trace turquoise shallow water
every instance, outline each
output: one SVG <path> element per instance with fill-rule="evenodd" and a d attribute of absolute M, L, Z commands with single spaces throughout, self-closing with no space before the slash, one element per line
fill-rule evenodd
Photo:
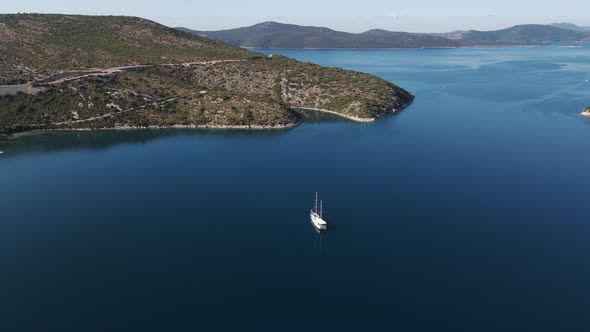
<path fill-rule="evenodd" d="M 415 103 L 403 112 L 366 125 L 344 121 L 308 122 L 292 130 L 265 132 L 232 132 L 179 130 L 35 134 L 13 139 L 0 150 L 0 211 L 0 330 L 5 331 L 321 330 L 482 331 L 586 331 L 590 323 L 590 223 L 588 203 L 590 189 L 590 122 L 578 115 L 590 102 L 590 85 L 583 82 L 590 69 L 590 48 L 568 49 L 553 47 L 535 48 L 471 48 L 451 50 L 269 51 L 311 62 L 369 72 L 395 82 L 417 95 Z M 322 236 L 316 234 L 307 218 L 315 190 L 323 197 L 330 230 Z"/>

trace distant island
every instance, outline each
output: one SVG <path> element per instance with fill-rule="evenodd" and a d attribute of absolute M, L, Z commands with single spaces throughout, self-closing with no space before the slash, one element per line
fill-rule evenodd
<path fill-rule="evenodd" d="M 471 30 L 446 33 L 419 33 L 397 32 L 376 29 L 361 33 L 350 33 L 337 31 L 324 27 L 303 26 L 273 22 L 266 22 L 247 27 L 217 31 L 197 31 L 184 28 L 176 28 L 181 31 L 189 32 L 216 40 L 247 48 L 276 49 L 377 49 L 400 48 L 451 48 L 473 46 L 545 45 L 557 41 L 590 41 L 590 32 L 571 24 L 564 28 L 565 23 L 550 25 L 520 25 L 498 31 L 477 31 Z"/>
<path fill-rule="evenodd" d="M 581 114 L 582 116 L 590 118 L 590 106 L 586 108 Z"/>
<path fill-rule="evenodd" d="M 549 25 L 565 29 L 569 30 L 585 32 L 590 32 L 590 26 L 579 26 L 575 24 L 563 22 L 561 23 L 555 23 L 549 24 Z"/>
<path fill-rule="evenodd" d="M 314 109 L 337 114 L 359 122 L 372 121 L 382 115 L 399 111 L 411 103 L 414 96 L 392 83 L 368 74 L 300 62 L 281 56 L 267 56 L 238 47 L 167 27 L 145 19 L 136 17 L 35 14 L 2 14 L 0 18 L 0 134 L 30 130 L 83 130 L 174 127 L 233 128 L 255 129 L 293 127 L 301 120 L 297 109 Z"/>
<path fill-rule="evenodd" d="M 444 37 L 400 32 L 391 32 L 383 30 L 372 30 L 358 34 L 336 31 L 323 27 L 317 27 L 303 26 L 273 22 L 264 22 L 253 26 L 219 31 L 195 31 L 183 28 L 178 29 L 232 44 L 237 46 L 253 48 L 298 49 L 327 49 L 350 48 L 408 48 L 431 47 L 458 47 L 459 43 Z"/>

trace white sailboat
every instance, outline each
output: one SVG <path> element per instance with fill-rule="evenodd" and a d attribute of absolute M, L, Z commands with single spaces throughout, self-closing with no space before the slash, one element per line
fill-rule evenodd
<path fill-rule="evenodd" d="M 319 202 L 320 202 L 319 207 L 319 214 L 318 212 L 318 194 L 316 191 L 315 206 L 310 212 L 310 218 L 313 225 L 319 230 L 325 230 L 327 227 L 327 223 L 323 218 L 323 205 L 321 199 Z"/>

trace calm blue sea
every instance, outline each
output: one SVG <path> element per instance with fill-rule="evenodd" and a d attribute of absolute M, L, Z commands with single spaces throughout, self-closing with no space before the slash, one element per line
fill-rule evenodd
<path fill-rule="evenodd" d="M 27 134 L 0 144 L 0 251 L 0 331 L 514 331 L 590 331 L 590 122 L 578 115 L 590 102 L 590 84 L 583 83 L 590 70 L 590 47 L 572 49 L 556 47 L 346 51 L 264 50 L 316 63 L 367 72 L 395 82 L 417 96 L 414 104 L 403 112 L 366 125 L 343 121 L 310 121 L 292 130 L 262 132 L 186 130 Z M 315 191 L 319 191 L 330 230 L 319 236 L 308 221 Z"/>

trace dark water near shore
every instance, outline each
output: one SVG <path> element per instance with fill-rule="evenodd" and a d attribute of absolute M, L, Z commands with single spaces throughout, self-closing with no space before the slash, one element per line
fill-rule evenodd
<path fill-rule="evenodd" d="M 28 134 L 0 146 L 0 226 L 0 331 L 170 331 L 257 330 L 282 331 L 588 331 L 590 321 L 590 122 L 578 115 L 590 102 L 590 85 L 583 82 L 590 69 L 590 46 L 581 49 L 527 48 L 390 51 L 273 51 L 311 62 L 369 72 L 398 83 L 416 95 L 416 102 L 402 113 L 368 124 L 309 121 L 292 130 L 262 132 L 185 130 Z M 323 237 L 315 233 L 307 217 L 315 190 L 322 196 L 330 229 Z"/>

